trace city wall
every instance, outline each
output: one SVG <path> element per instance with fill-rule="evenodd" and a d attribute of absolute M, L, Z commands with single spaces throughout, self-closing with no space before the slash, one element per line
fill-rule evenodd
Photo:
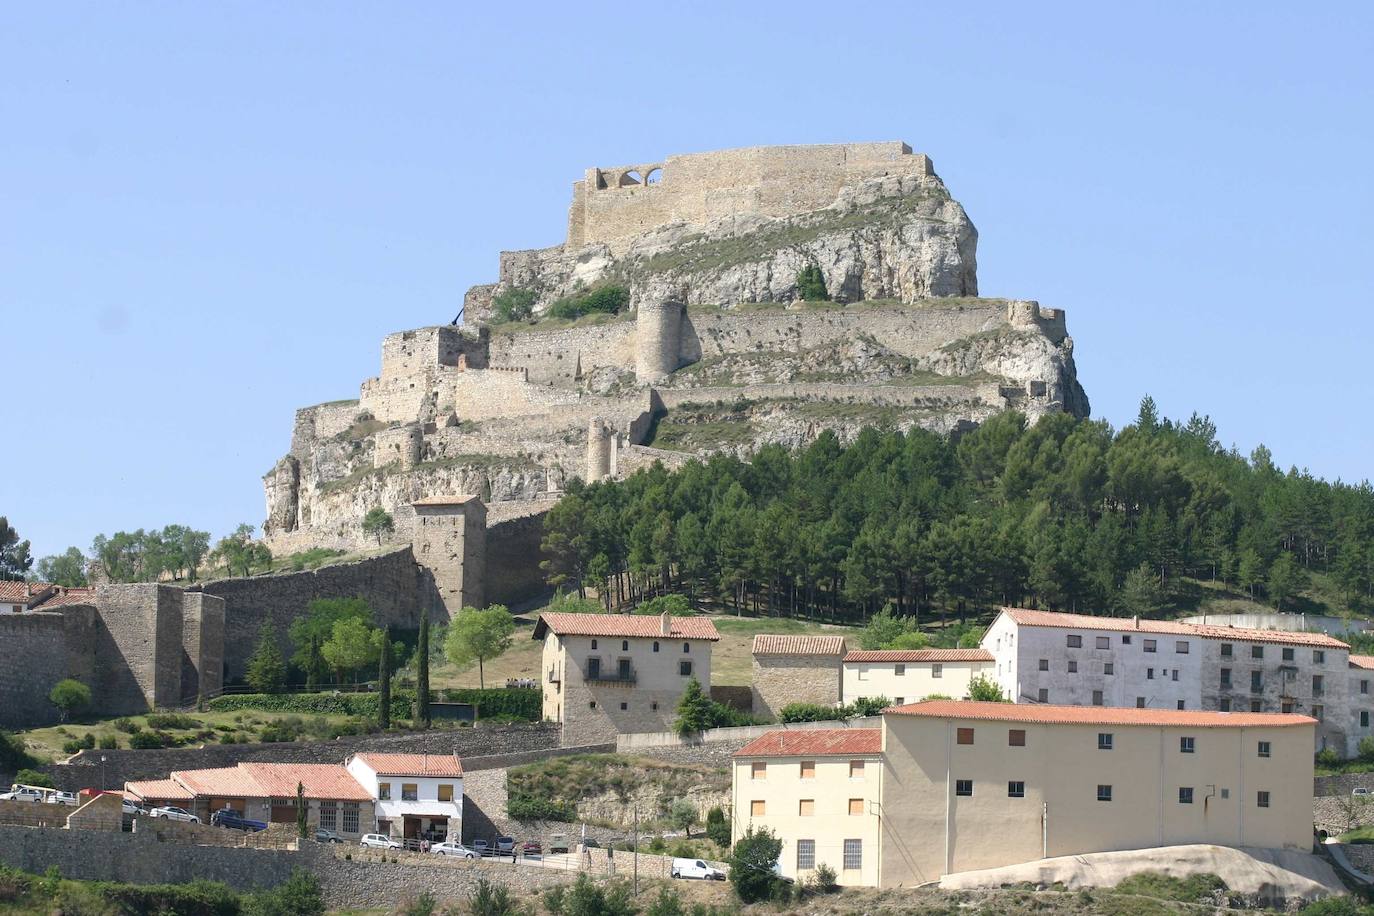
<path fill-rule="evenodd" d="M 0 667 L 0 727 L 17 728 L 53 721 L 58 713 L 47 698 L 53 686 L 68 676 L 89 684 L 93 675 L 95 659 L 96 617 L 93 607 L 70 604 L 57 613 L 0 614 L 0 645 L 4 646 L 7 659 Z"/>
<path fill-rule="evenodd" d="M 539 565 L 545 511 L 493 524 L 487 529 L 486 574 L 486 593 L 488 602 L 511 606 L 538 596 L 548 590 Z"/>

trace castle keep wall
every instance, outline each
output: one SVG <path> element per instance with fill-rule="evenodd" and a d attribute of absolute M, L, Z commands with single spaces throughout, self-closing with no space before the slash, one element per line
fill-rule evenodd
<path fill-rule="evenodd" d="M 634 368 L 637 340 L 635 323 L 630 321 L 615 321 L 601 324 L 546 331 L 533 330 L 492 335 L 490 357 L 493 365 L 525 367 L 531 382 L 569 387 L 575 384 L 579 367 L 584 374 L 599 366 L 612 366 L 627 369 Z"/>
<path fill-rule="evenodd" d="M 62 613 L 41 612 L 0 615 L 0 645 L 7 659 L 0 669 L 0 728 L 16 728 L 47 723 L 56 719 L 56 713 L 47 696 L 58 681 L 70 676 L 91 685 L 94 644 L 94 611 L 91 607 L 71 605 L 62 609 Z"/>
<path fill-rule="evenodd" d="M 486 602 L 511 606 L 535 597 L 548 590 L 538 565 L 545 513 L 540 512 L 492 524 L 487 530 L 486 575 Z"/>

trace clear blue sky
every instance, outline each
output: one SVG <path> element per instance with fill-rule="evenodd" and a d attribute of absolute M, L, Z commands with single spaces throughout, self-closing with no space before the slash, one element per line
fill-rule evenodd
<path fill-rule="evenodd" d="M 41 555 L 88 544 L 96 533 L 181 522 L 221 533 L 264 516 L 260 477 L 287 448 L 295 407 L 357 395 L 359 381 L 376 372 L 384 333 L 451 320 L 468 285 L 496 279 L 497 251 L 561 242 L 571 182 L 587 167 L 744 145 L 902 139 L 926 153 L 978 226 L 981 291 L 1064 307 L 1094 414 L 1122 426 L 1148 391 L 1170 417 L 1210 412 L 1226 444 L 1271 446 L 1278 462 L 1353 481 L 1371 476 L 1370 361 L 1374 332 L 1374 12 L 1369 4 L 1010 4 L 580 4 L 106 3 L 8 3 L 0 12 L 0 340 L 4 378 L 0 508 Z"/>

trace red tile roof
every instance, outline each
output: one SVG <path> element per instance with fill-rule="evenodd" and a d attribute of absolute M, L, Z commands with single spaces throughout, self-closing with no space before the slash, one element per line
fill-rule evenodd
<path fill-rule="evenodd" d="M 1326 634 L 1190 624 L 1182 622 L 1115 617 L 1103 617 L 1007 607 L 1002 609 L 1011 619 L 1023 626 L 1052 627 L 1072 629 L 1105 630 L 1171 635 L 1183 635 L 1209 639 L 1301 645 L 1338 649 L 1349 648 L 1347 644 Z"/>
<path fill-rule="evenodd" d="M 1359 655 L 1351 654 L 1349 657 L 1349 666 L 1364 669 L 1374 669 L 1374 655 Z"/>
<path fill-rule="evenodd" d="M 411 776 L 456 777 L 463 775 L 461 760 L 453 755 L 438 755 L 391 753 L 360 753 L 355 756 L 380 775 Z"/>
<path fill-rule="evenodd" d="M 799 756 L 846 756 L 879 754 L 882 749 L 882 734 L 879 728 L 839 728 L 833 729 L 778 730 L 767 733 L 749 742 L 732 756 L 737 757 Z"/>
<path fill-rule="evenodd" d="M 1283 727 L 1315 724 L 1316 720 L 1307 716 L 1288 714 L 1155 709 L 1130 707 L 1067 706 L 946 700 L 927 700 L 884 710 L 884 714 L 967 720 L 972 719 L 1049 724 L 1079 724 L 1133 726 L 1175 726 L 1200 728 L 1251 727 Z"/>
<path fill-rule="evenodd" d="M 35 583 L 19 580 L 0 580 L 0 603 L 12 603 L 26 606 L 36 596 L 56 587 L 45 583 Z"/>
<path fill-rule="evenodd" d="M 55 595 L 42 600 L 35 606 L 34 610 L 47 610 L 74 604 L 93 604 L 95 600 L 95 589 L 87 587 L 60 587 Z"/>
<path fill-rule="evenodd" d="M 845 638 L 838 636 L 793 635 L 756 634 L 753 639 L 752 654 L 757 655 L 842 655 L 846 649 Z"/>
<path fill-rule="evenodd" d="M 235 767 L 215 768 L 172 772 L 171 778 L 195 796 L 217 796 L 262 798 L 295 796 L 298 783 L 303 785 L 305 797 L 364 802 L 372 797 L 341 765 L 327 764 L 241 763 Z"/>
<path fill-rule="evenodd" d="M 661 616 L 593 613 L 585 614 L 558 612 L 540 614 L 533 635 L 533 639 L 543 639 L 548 629 L 558 635 L 691 639 L 716 641 L 720 638 L 712 620 L 704 617 L 670 617 L 670 632 L 665 635 L 662 631 Z"/>
<path fill-rule="evenodd" d="M 132 800 L 143 801 L 151 800 L 160 801 L 189 801 L 195 796 L 179 783 L 172 779 L 156 780 L 129 782 L 125 784 L 124 797 Z"/>
<path fill-rule="evenodd" d="M 982 649 L 920 649 L 918 650 L 865 650 L 849 652 L 844 658 L 844 662 L 885 662 L 932 663 L 981 661 L 990 662 L 995 659 L 989 651 Z"/>

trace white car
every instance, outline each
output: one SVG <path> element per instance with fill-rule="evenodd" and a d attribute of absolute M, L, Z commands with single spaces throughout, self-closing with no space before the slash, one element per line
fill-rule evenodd
<path fill-rule="evenodd" d="M 15 787 L 10 792 L 0 793 L 0 800 L 42 802 L 45 795 L 50 793 L 35 788 L 27 787 Z"/>
<path fill-rule="evenodd" d="M 431 854 L 450 857 L 457 857 L 469 859 L 473 859 L 477 857 L 477 853 L 473 850 L 468 848 L 457 842 L 443 842 L 432 846 L 430 850 Z"/>
<path fill-rule="evenodd" d="M 1357 787 L 1352 790 L 1352 796 L 1357 797 L 1369 797 L 1371 794 L 1371 790 L 1366 787 Z"/>
<path fill-rule="evenodd" d="M 81 803 L 75 793 L 58 791 L 49 795 L 44 801 L 49 804 L 57 804 L 69 806 L 77 806 Z"/>
<path fill-rule="evenodd" d="M 173 806 L 164 806 L 150 809 L 148 813 L 150 817 L 190 823 L 201 823 L 201 819 L 196 815 L 190 813 L 179 807 Z"/>
<path fill-rule="evenodd" d="M 385 835 L 379 834 L 366 834 L 360 841 L 360 846 L 367 848 L 398 849 L 403 849 L 403 844 Z"/>
<path fill-rule="evenodd" d="M 123 814 L 135 816 L 143 815 L 145 811 L 141 806 L 127 799 L 122 801 L 122 808 Z"/>
<path fill-rule="evenodd" d="M 726 876 L 725 872 L 709 865 L 702 860 L 698 859 L 674 858 L 672 863 L 671 877 L 676 879 L 725 880 Z"/>

